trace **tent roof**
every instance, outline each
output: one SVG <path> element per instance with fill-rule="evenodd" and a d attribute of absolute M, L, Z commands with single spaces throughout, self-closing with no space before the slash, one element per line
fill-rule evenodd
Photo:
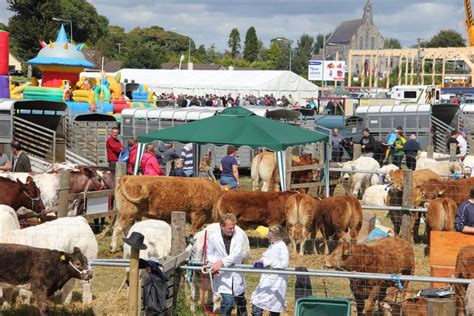
<path fill-rule="evenodd" d="M 301 144 L 305 144 L 329 140 L 328 136 L 321 133 L 293 126 L 258 116 L 245 108 L 237 107 L 232 107 L 224 110 L 215 116 L 150 133 L 143 135 L 138 138 L 141 143 L 151 142 L 156 140 L 167 141 L 177 141 L 183 143 L 207 144 L 226 145 L 258 147 L 265 147 L 272 150 L 279 151 L 285 150 L 288 147 Z"/>
<path fill-rule="evenodd" d="M 267 70 L 263 71 L 235 70 L 230 71 L 216 70 L 166 70 L 160 69 L 156 70 L 140 69 L 121 69 L 121 77 L 129 82 L 133 80 L 138 83 L 147 85 L 151 87 L 164 88 L 196 88 L 224 90 L 246 90 L 250 91 L 263 90 L 274 92 L 279 90 L 290 91 L 304 90 L 318 92 L 318 86 L 290 71 L 279 71 Z"/>

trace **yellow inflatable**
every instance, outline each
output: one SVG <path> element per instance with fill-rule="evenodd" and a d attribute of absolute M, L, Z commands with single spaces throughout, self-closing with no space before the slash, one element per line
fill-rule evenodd
<path fill-rule="evenodd" d="M 72 97 L 73 101 L 78 102 L 85 102 L 91 104 L 93 104 L 95 101 L 95 96 L 94 91 L 90 90 L 75 90 L 74 92 L 73 90 Z"/>
<path fill-rule="evenodd" d="M 26 83 L 19 86 L 17 86 L 10 90 L 10 97 L 13 99 L 23 99 L 23 90 L 30 85 L 27 83 Z"/>

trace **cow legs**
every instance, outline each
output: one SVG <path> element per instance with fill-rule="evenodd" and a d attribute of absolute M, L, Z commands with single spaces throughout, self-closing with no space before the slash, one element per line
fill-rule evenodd
<path fill-rule="evenodd" d="M 414 242 L 416 243 L 420 242 L 419 232 L 420 220 L 421 216 L 420 212 L 415 212 L 414 215 L 410 216 L 412 217 L 412 229 L 411 229 L 413 237 Z"/>
<path fill-rule="evenodd" d="M 270 182 L 268 181 L 262 181 L 262 187 L 261 191 L 264 192 L 269 192 L 270 184 Z"/>
<path fill-rule="evenodd" d="M 302 234 L 302 238 L 300 242 L 300 250 L 299 252 L 300 256 L 303 256 L 304 254 L 305 247 L 307 239 L 307 235 L 308 234 L 304 233 Z"/>
<path fill-rule="evenodd" d="M 381 286 L 378 285 L 374 286 L 370 289 L 368 297 L 365 301 L 364 304 L 364 309 L 363 313 L 366 315 L 373 315 L 375 307 L 375 301 L 379 294 L 380 288 L 380 287 Z"/>
<path fill-rule="evenodd" d="M 36 282 L 35 283 L 37 284 L 31 284 L 31 287 L 40 311 L 40 315 L 42 316 L 46 316 L 48 311 L 47 300 L 48 297 L 47 292 L 48 292 L 46 288 L 42 285 Z M 54 293 L 50 293 L 51 295 Z"/>
<path fill-rule="evenodd" d="M 111 244 L 110 247 L 110 252 L 113 252 L 112 253 L 117 251 L 117 245 L 118 235 L 122 232 L 126 233 L 134 221 L 134 218 L 120 216 L 117 220 L 113 231 Z"/>

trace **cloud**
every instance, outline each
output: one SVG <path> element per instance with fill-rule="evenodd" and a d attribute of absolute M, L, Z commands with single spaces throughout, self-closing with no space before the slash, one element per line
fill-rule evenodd
<path fill-rule="evenodd" d="M 213 0 L 113 0 L 90 0 L 99 13 L 107 17 L 111 24 L 121 26 L 128 31 L 136 27 L 146 27 L 158 25 L 168 30 L 175 28 L 178 33 L 192 37 L 197 45 L 204 44 L 208 47 L 213 43 L 220 52 L 227 49 L 228 36 L 233 28 L 238 28 L 243 43 L 249 26 L 254 26 L 259 37 L 267 48 L 271 39 L 279 36 L 291 39 L 296 43 L 303 33 L 314 37 L 319 33 L 331 33 L 342 21 L 361 18 L 366 0 Z M 450 28 L 464 35 L 465 31 L 463 24 L 464 16 L 464 8 L 461 0 L 450 1 L 440 0 L 386 0 L 372 2 L 375 23 L 385 38 L 391 37 L 399 39 L 403 46 L 412 46 L 418 38 L 429 39 L 440 30 Z M 6 23 L 12 13 L 6 9 L 7 5 L 5 1 L 0 1 L 0 21 Z"/>

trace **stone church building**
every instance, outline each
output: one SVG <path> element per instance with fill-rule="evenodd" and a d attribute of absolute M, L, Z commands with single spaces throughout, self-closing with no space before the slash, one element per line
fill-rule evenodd
<path fill-rule="evenodd" d="M 373 20 L 372 5 L 370 0 L 367 0 L 364 8 L 363 17 L 360 19 L 344 21 L 337 27 L 327 40 L 326 45 L 326 60 L 345 60 L 347 63 L 347 57 L 350 49 L 375 50 L 384 48 L 384 39 Z M 363 67 L 361 60 L 353 60 L 352 68 L 350 71 L 355 74 L 359 74 Z M 317 56 L 313 56 L 317 59 L 324 59 L 322 55 L 324 51 L 320 50 L 320 54 Z"/>

